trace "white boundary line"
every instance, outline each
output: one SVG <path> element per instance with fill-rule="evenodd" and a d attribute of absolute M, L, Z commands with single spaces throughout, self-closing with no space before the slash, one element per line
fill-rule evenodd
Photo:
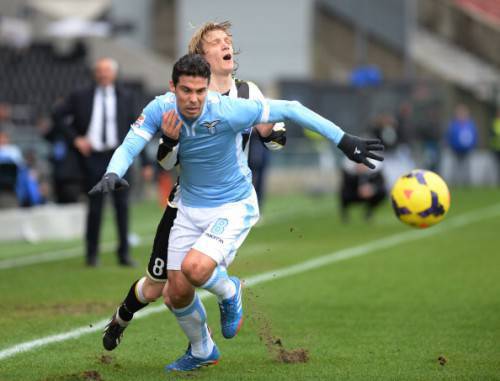
<path fill-rule="evenodd" d="M 27 266 L 42 263 L 50 262 L 67 259 L 84 256 L 84 246 L 76 246 L 73 247 L 31 255 L 11 258 L 0 260 L 0 270 Z M 152 245 L 151 240 L 155 237 L 151 236 L 141 237 L 141 242 L 136 246 L 138 247 Z M 108 251 L 116 247 L 117 243 L 112 241 L 102 243 L 101 250 Z"/>
<path fill-rule="evenodd" d="M 464 214 L 448 220 L 447 222 L 427 230 L 412 230 L 369 242 L 365 244 L 341 250 L 287 267 L 249 277 L 245 281 L 245 285 L 249 287 L 277 279 L 286 277 L 322 267 L 326 265 L 372 253 L 382 249 L 393 247 L 403 243 L 439 234 L 455 228 L 462 227 L 486 219 L 495 217 L 500 214 L 500 204 L 495 204 L 489 207 Z M 14 345 L 0 351 L 0 361 L 22 353 L 51 344 L 77 338 L 87 334 L 102 330 L 109 320 L 105 319 L 89 326 L 80 327 L 70 331 L 33 340 Z M 142 318 L 166 310 L 164 306 L 150 307 L 136 314 L 135 319 Z M 212 295 L 202 290 L 199 294 L 202 300 Z"/>

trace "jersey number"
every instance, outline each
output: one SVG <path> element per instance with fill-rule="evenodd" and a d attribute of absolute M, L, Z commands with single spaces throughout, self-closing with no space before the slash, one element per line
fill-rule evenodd
<path fill-rule="evenodd" d="M 153 275 L 157 276 L 161 276 L 163 272 L 164 266 L 165 268 L 165 263 L 163 259 L 159 258 L 155 258 L 153 269 L 152 267 Z"/>
<path fill-rule="evenodd" d="M 219 218 L 214 224 L 211 230 L 211 233 L 218 235 L 219 235 L 223 233 L 225 228 L 228 224 L 228 220 L 224 218 Z"/>

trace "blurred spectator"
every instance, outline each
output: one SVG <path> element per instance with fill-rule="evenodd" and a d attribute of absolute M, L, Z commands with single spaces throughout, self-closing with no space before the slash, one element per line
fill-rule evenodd
<path fill-rule="evenodd" d="M 409 146 L 416 139 L 414 125 L 412 120 L 413 114 L 413 108 L 411 102 L 407 101 L 404 101 L 399 104 L 398 110 L 395 117 L 396 121 L 397 129 L 397 133 L 400 144 L 404 144 Z"/>
<path fill-rule="evenodd" d="M 249 148 L 248 165 L 252 172 L 252 179 L 254 187 L 255 188 L 260 208 L 262 208 L 265 189 L 265 180 L 269 159 L 269 152 L 262 142 L 255 128 L 252 132 L 250 137 Z"/>
<path fill-rule="evenodd" d="M 400 141 L 398 126 L 394 117 L 389 113 L 381 113 L 374 118 L 370 127 L 370 133 L 382 141 L 385 147 L 385 152 L 394 151 L 397 147 Z"/>
<path fill-rule="evenodd" d="M 378 67 L 374 65 L 368 65 L 366 66 L 361 66 L 356 68 L 351 72 L 350 81 L 353 86 L 361 88 L 361 87 L 374 86 L 380 85 L 382 83 L 383 77 L 382 73 Z"/>
<path fill-rule="evenodd" d="M 385 146 L 384 159 L 384 165 L 382 171 L 385 179 L 384 183 L 390 188 L 400 175 L 414 168 L 414 163 L 409 146 L 402 143 L 402 139 L 403 135 L 400 129 L 402 125 L 398 123 L 395 117 L 389 113 L 383 113 L 375 117 L 369 129 L 370 133 L 381 140 Z M 404 121 L 400 119 L 402 123 Z"/>
<path fill-rule="evenodd" d="M 348 209 L 350 205 L 358 203 L 365 204 L 365 218 L 368 222 L 373 216 L 374 211 L 379 204 L 384 200 L 387 194 L 385 180 L 379 164 L 375 170 L 369 170 L 365 165 L 355 163 L 349 160 L 344 160 L 342 168 L 342 181 L 340 195 L 341 218 L 343 222 L 347 222 L 349 218 L 348 213 Z"/>
<path fill-rule="evenodd" d="M 21 151 L 16 145 L 11 144 L 9 134 L 4 125 L 0 127 L 0 208 L 9 208 L 19 206 L 33 206 L 43 203 L 44 199 L 42 195 L 36 178 L 24 161 Z"/>
<path fill-rule="evenodd" d="M 24 207 L 29 207 L 42 204 L 46 202 L 49 193 L 48 184 L 46 180 L 46 171 L 44 171 L 38 160 L 36 154 L 32 149 L 24 153 L 25 165 L 21 172 L 21 178 L 22 182 L 20 186 L 20 191 L 23 192 L 19 197 L 20 204 Z"/>
<path fill-rule="evenodd" d="M 421 143 L 421 159 L 422 167 L 434 171 L 438 171 L 440 165 L 441 157 L 440 142 L 442 138 L 440 115 L 441 105 L 441 101 L 435 92 L 431 91 L 430 87 L 424 83 L 420 83 L 415 87 L 413 95 L 414 100 L 413 107 L 413 113 L 412 117 L 415 127 L 416 136 Z"/>
<path fill-rule="evenodd" d="M 102 58 L 97 61 L 94 67 L 94 74 L 95 82 L 92 86 L 75 91 L 59 106 L 55 110 L 53 115 L 56 126 L 60 126 L 60 131 L 65 135 L 68 147 L 74 147 L 78 152 L 83 163 L 86 192 L 103 177 L 114 150 L 124 138 L 136 117 L 133 95 L 121 86 L 115 83 L 117 75 L 118 66 L 116 62 L 109 58 Z M 98 263 L 98 250 L 104 198 L 103 193 L 89 198 L 86 231 L 86 265 L 95 267 Z M 128 189 L 117 192 L 112 192 L 113 204 L 115 208 L 119 239 L 117 254 L 120 265 L 127 266 L 136 265 L 130 257 L 128 240 L 129 220 Z"/>
<path fill-rule="evenodd" d="M 470 173 L 469 156 L 472 150 L 476 147 L 478 134 L 476 125 L 470 115 L 469 110 L 465 104 L 458 104 L 455 109 L 454 116 L 449 123 L 447 133 L 447 142 L 454 156 L 452 175 L 452 183 L 460 185 L 468 185 L 470 182 Z"/>
<path fill-rule="evenodd" d="M 497 162 L 497 181 L 500 185 L 500 106 L 498 106 L 491 128 L 491 140 L 490 145 L 496 156 Z"/>
<path fill-rule="evenodd" d="M 39 131 L 44 138 L 51 143 L 51 150 L 49 158 L 52 166 L 52 183 L 55 202 L 61 204 L 74 203 L 78 201 L 82 192 L 83 168 L 82 161 L 78 152 L 74 146 L 68 143 L 62 130 L 64 127 L 55 116 L 59 113 L 58 108 L 63 106 L 60 101 L 54 106 L 52 122 L 44 119 L 40 120 L 37 125 Z"/>
<path fill-rule="evenodd" d="M 17 195 L 17 183 L 20 171 L 23 165 L 23 160 L 21 150 L 16 146 L 11 144 L 5 123 L 0 124 L 0 208 L 7 208 L 19 206 Z"/>

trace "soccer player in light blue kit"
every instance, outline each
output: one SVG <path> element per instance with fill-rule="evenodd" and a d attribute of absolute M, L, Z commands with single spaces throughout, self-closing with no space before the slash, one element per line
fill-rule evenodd
<path fill-rule="evenodd" d="M 345 133 L 338 126 L 296 102 L 277 100 L 250 100 L 229 98 L 208 90 L 210 67 L 201 55 L 191 54 L 180 58 L 174 66 L 169 92 L 150 102 L 119 148 L 115 152 L 103 178 L 89 193 L 107 192 L 128 186 L 122 176 L 153 135 L 161 129 L 171 139 L 179 141 L 178 157 L 181 170 L 180 180 L 181 194 L 177 216 L 169 238 L 169 256 L 167 265 L 169 284 L 167 291 L 172 311 L 190 343 L 186 353 L 166 367 L 166 371 L 188 371 L 216 363 L 221 356 L 208 330 L 205 309 L 195 291 L 196 287 L 206 289 L 218 298 L 221 314 L 221 331 L 225 338 L 233 338 L 240 329 L 243 318 L 241 283 L 237 277 L 228 277 L 227 270 L 238 249 L 259 217 L 257 198 L 251 182 L 251 173 L 241 149 L 241 131 L 259 123 L 274 123 L 288 120 L 321 134 L 331 140 L 352 160 L 374 167 L 367 159 L 384 160 L 372 151 L 384 150 L 380 140 L 359 138 Z"/>

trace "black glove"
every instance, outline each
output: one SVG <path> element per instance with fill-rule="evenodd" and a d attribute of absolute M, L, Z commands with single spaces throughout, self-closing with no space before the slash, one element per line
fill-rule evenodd
<path fill-rule="evenodd" d="M 179 140 L 174 139 L 170 138 L 165 135 L 162 135 L 160 139 L 160 143 L 158 147 L 157 154 L 157 161 L 161 161 L 166 157 L 168 153 L 170 153 L 177 144 L 178 144 Z"/>
<path fill-rule="evenodd" d="M 274 127 L 269 136 L 265 137 L 258 135 L 262 143 L 270 150 L 278 150 L 284 147 L 286 143 L 286 129 L 283 127 L 275 129 Z"/>
<path fill-rule="evenodd" d="M 115 173 L 106 173 L 103 177 L 88 193 L 90 196 L 95 195 L 99 193 L 106 193 L 117 190 L 125 189 L 129 187 L 129 183 L 125 179 L 121 178 Z"/>
<path fill-rule="evenodd" d="M 384 151 L 384 146 L 380 139 L 366 139 L 345 133 L 338 145 L 338 148 L 351 160 L 357 163 L 362 163 L 372 169 L 376 168 L 374 164 L 367 160 L 368 158 L 380 161 L 385 159 L 371 151 Z"/>

